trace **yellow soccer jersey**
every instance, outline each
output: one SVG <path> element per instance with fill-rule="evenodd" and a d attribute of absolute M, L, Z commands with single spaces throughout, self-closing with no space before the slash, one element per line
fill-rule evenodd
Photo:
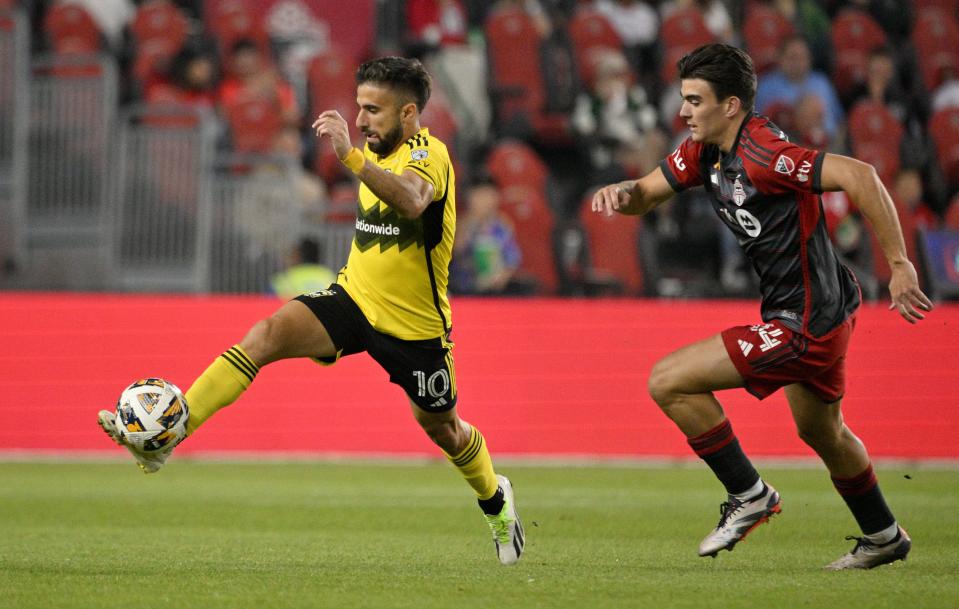
<path fill-rule="evenodd" d="M 388 157 L 380 157 L 366 147 L 363 155 L 382 169 L 397 174 L 413 170 L 434 186 L 434 199 L 419 218 L 412 220 L 404 218 L 377 197 L 365 184 L 361 184 L 355 234 L 347 262 L 338 274 L 337 283 L 343 286 L 376 330 L 403 340 L 420 340 L 441 337 L 451 328 L 451 312 L 447 294 L 448 278 L 456 220 L 455 203 L 455 179 L 447 147 L 423 128 Z"/>

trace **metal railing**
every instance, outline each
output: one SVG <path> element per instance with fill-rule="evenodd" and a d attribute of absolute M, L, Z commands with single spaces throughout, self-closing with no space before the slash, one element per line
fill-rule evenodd
<path fill-rule="evenodd" d="M 108 246 L 111 203 L 111 180 L 114 175 L 112 158 L 117 102 L 117 75 L 113 58 L 106 56 L 50 56 L 37 59 L 31 65 L 27 145 L 26 200 L 24 206 L 25 229 L 28 246 L 79 244 L 96 247 Z"/>
<path fill-rule="evenodd" d="M 126 290 L 202 292 L 208 288 L 210 272 L 210 245 L 212 194 L 211 168 L 213 164 L 216 129 L 215 119 L 208 113 L 183 106 L 139 106 L 123 111 L 119 121 L 119 156 L 115 189 L 116 211 L 111 227 L 112 238 L 111 263 L 117 288 Z"/>
<path fill-rule="evenodd" d="M 13 266 L 22 261 L 24 245 L 20 230 L 24 208 L 25 192 L 26 149 L 29 96 L 29 22 L 22 12 L 0 10 L 0 77 L 0 265 Z"/>

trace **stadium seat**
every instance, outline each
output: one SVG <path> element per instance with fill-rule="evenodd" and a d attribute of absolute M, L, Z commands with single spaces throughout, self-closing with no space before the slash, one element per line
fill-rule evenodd
<path fill-rule="evenodd" d="M 873 164 L 885 184 L 890 186 L 900 168 L 900 147 L 905 131 L 903 126 L 883 104 L 864 100 L 852 108 L 848 121 L 848 130 L 854 156 L 866 162 Z"/>
<path fill-rule="evenodd" d="M 928 131 L 935 145 L 936 155 L 940 168 L 949 185 L 954 188 L 959 186 L 959 108 L 946 108 L 937 112 L 930 118 Z"/>
<path fill-rule="evenodd" d="M 338 109 L 342 114 L 344 110 L 355 113 L 356 104 L 354 95 L 356 86 L 354 61 L 334 46 L 314 56 L 310 61 L 307 70 L 307 77 L 309 100 L 309 105 L 312 114 L 317 114 L 327 109 Z M 343 107 L 347 97 L 352 100 L 347 107 Z"/>
<path fill-rule="evenodd" d="M 454 165 L 456 161 L 456 147 L 459 128 L 456 118 L 445 95 L 440 88 L 436 86 L 420 118 L 421 126 L 428 128 L 430 133 L 446 144 L 453 158 Z"/>
<path fill-rule="evenodd" d="M 939 86 L 949 72 L 959 77 L 959 24 L 954 13 L 951 14 L 937 7 L 931 7 L 918 10 L 911 38 L 916 51 L 916 55 L 923 83 L 927 91 L 933 91 Z"/>
<path fill-rule="evenodd" d="M 95 53 L 102 50 L 104 46 L 102 35 L 96 23 L 90 15 L 82 6 L 74 4 L 54 4 L 46 13 L 43 24 L 43 30 L 49 44 L 54 53 L 63 54 L 82 54 Z"/>
<path fill-rule="evenodd" d="M 274 99 L 252 96 L 237 99 L 227 104 L 224 110 L 231 137 L 233 151 L 242 153 L 253 152 L 264 153 L 270 151 L 276 136 L 282 128 L 282 123 L 279 109 Z"/>
<path fill-rule="evenodd" d="M 547 167 L 531 148 L 521 142 L 507 141 L 496 145 L 487 160 L 487 170 L 502 193 L 502 211 L 514 221 L 517 240 L 522 253 L 522 262 L 520 271 L 536 279 L 542 293 L 552 294 L 556 292 L 558 281 L 553 247 L 555 220 L 554 215 L 548 204 L 546 195 Z"/>
<path fill-rule="evenodd" d="M 139 7 L 131 27 L 135 57 L 133 71 L 134 75 L 141 83 L 146 82 L 151 77 L 161 74 L 168 63 L 183 47 L 189 35 L 189 22 L 180 9 L 167 0 L 150 0 Z"/>
<path fill-rule="evenodd" d="M 746 48 L 753 60 L 757 73 L 761 74 L 777 64 L 782 41 L 793 35 L 795 30 L 792 24 L 777 10 L 769 6 L 760 4 L 752 4 L 748 9 L 743 25 L 742 35 Z"/>
<path fill-rule="evenodd" d="M 612 278 L 622 287 L 626 295 L 640 295 L 643 289 L 643 279 L 638 244 L 641 222 L 640 218 L 615 214 L 610 217 L 591 210 L 592 191 L 584 199 L 580 208 L 579 219 L 585 231 L 591 269 L 592 273 L 598 276 Z"/>
<path fill-rule="evenodd" d="M 572 44 L 574 57 L 581 82 L 588 84 L 592 83 L 595 76 L 594 55 L 596 50 L 608 48 L 622 50 L 623 46 L 622 40 L 604 15 L 589 7 L 580 7 L 571 18 L 568 26 L 570 39 Z"/>
<path fill-rule="evenodd" d="M 857 85 L 864 81 L 868 56 L 871 51 L 886 44 L 887 40 L 886 34 L 878 24 L 868 13 L 855 9 L 845 9 L 832 22 L 831 39 L 835 54 L 835 60 L 832 73 L 834 84 L 841 97 L 847 97 Z"/>
<path fill-rule="evenodd" d="M 569 113 L 547 110 L 548 101 L 540 38 L 531 18 L 523 9 L 510 7 L 495 10 L 488 16 L 484 29 L 486 37 L 490 76 L 490 87 L 496 123 L 503 133 L 527 136 L 551 142 L 568 140 Z"/>
<path fill-rule="evenodd" d="M 487 168 L 491 175 L 498 184 L 505 185 L 522 184 L 545 192 L 548 175 L 547 167 L 531 148 L 522 142 L 506 140 L 496 145 L 491 152 L 487 160 Z"/>
<path fill-rule="evenodd" d="M 664 84 L 669 85 L 676 77 L 676 63 L 686 54 L 702 45 L 715 42 L 715 37 L 706 26 L 702 13 L 694 8 L 677 10 L 663 21 L 660 31 L 660 39 L 663 49 L 663 57 L 660 76 Z"/>

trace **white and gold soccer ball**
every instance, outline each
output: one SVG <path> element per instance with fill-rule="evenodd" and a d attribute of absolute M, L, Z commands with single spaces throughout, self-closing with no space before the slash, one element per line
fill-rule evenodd
<path fill-rule="evenodd" d="M 126 442 L 139 451 L 148 452 L 157 451 L 176 445 L 186 436 L 186 426 L 189 415 L 189 411 L 184 395 L 177 386 L 161 378 L 149 378 L 135 381 L 122 392 L 117 404 L 116 427 Z"/>

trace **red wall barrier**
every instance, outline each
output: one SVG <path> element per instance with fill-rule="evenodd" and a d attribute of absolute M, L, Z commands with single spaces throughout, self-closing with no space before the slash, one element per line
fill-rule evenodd
<path fill-rule="evenodd" d="M 459 298 L 454 302 L 455 350 L 461 415 L 481 428 L 495 454 L 622 456 L 690 456 L 684 438 L 659 411 L 646 392 L 647 372 L 660 356 L 685 344 L 708 336 L 729 325 L 758 322 L 758 302 L 731 302 L 622 300 L 478 300 Z M 164 376 L 185 389 L 216 355 L 239 340 L 252 322 L 271 313 L 280 303 L 268 298 L 46 294 L 0 294 L 0 450 L 85 451 L 111 448 L 93 420 L 98 409 L 112 406 L 123 387 L 141 376 Z M 357 355 L 326 369 L 306 361 L 279 362 L 264 369 L 241 401 L 219 413 L 178 450 L 183 453 L 207 451 L 275 451 L 280 452 L 438 454 L 411 418 L 404 395 L 366 355 Z M 940 305 L 924 322 L 912 327 L 883 306 L 867 306 L 861 311 L 848 362 L 848 390 L 844 405 L 846 419 L 876 457 L 959 458 L 959 413 L 959 305 Z M 755 456 L 807 456 L 812 454 L 796 437 L 781 391 L 761 403 L 740 389 L 719 393 L 745 449 Z"/>

